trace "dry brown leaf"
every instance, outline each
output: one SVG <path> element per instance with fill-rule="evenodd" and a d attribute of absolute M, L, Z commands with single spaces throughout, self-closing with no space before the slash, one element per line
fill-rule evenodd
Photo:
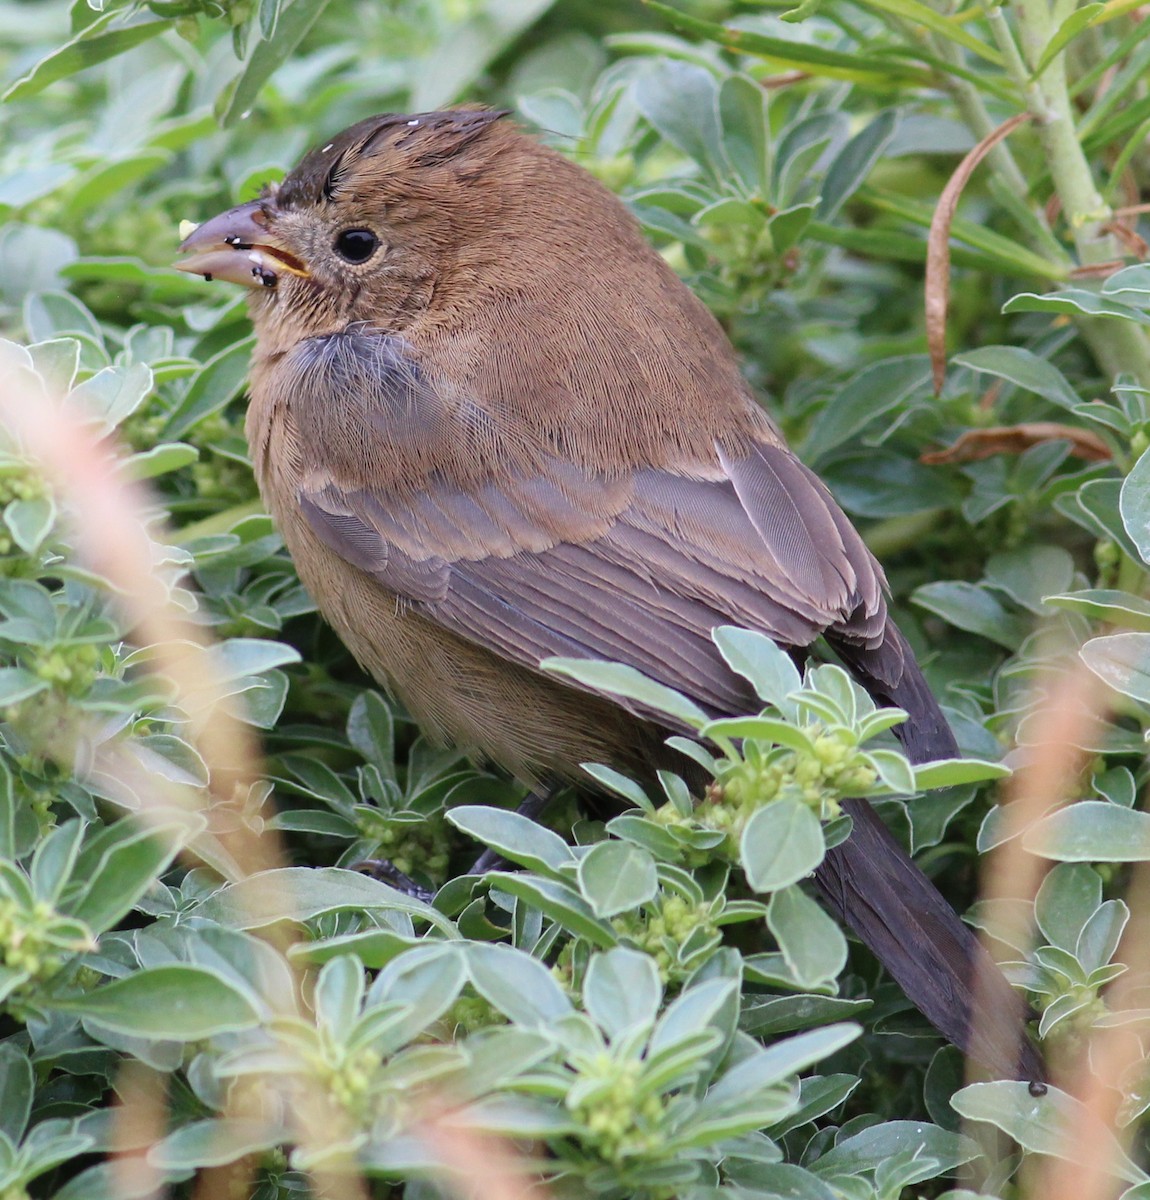
<path fill-rule="evenodd" d="M 1150 253 L 1150 244 L 1130 226 L 1120 219 L 1116 219 L 1102 226 L 1102 232 L 1111 233 L 1122 245 L 1128 254 L 1140 260 L 1145 260 Z"/>
<path fill-rule="evenodd" d="M 942 449 L 923 453 L 919 460 L 928 465 L 961 463 L 981 460 L 999 454 L 1020 454 L 1036 444 L 1057 440 L 1069 441 L 1074 456 L 1089 462 L 1107 461 L 1112 458 L 1112 452 L 1103 439 L 1092 432 L 1076 427 L 1053 422 L 1035 422 L 1009 426 L 1000 426 L 969 430 L 964 433 L 952 444 Z"/>
<path fill-rule="evenodd" d="M 1067 274 L 1070 279 L 1105 278 L 1111 275 L 1126 265 L 1126 261 L 1118 258 L 1099 263 L 1082 265 L 1071 269 Z M 1107 225 L 1102 228 L 1113 232 L 1112 228 Z"/>
<path fill-rule="evenodd" d="M 951 227 L 959 198 L 974 170 L 990 150 L 1009 135 L 1017 126 L 1031 119 L 1031 113 L 1021 113 L 1007 120 L 985 137 L 967 153 L 943 189 L 933 215 L 928 236 L 925 281 L 925 307 L 927 336 L 935 393 L 940 393 L 945 374 L 945 338 L 949 288 L 950 266 L 949 240 Z"/>

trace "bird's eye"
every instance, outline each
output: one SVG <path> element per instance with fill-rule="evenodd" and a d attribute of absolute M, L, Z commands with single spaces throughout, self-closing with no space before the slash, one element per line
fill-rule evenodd
<path fill-rule="evenodd" d="M 338 234 L 334 244 L 334 249 L 339 256 L 351 263 L 358 264 L 367 261 L 380 245 L 379 238 L 369 229 L 347 229 Z"/>

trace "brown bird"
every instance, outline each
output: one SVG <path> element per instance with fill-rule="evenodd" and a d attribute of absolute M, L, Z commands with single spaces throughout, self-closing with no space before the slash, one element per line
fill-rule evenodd
<path fill-rule="evenodd" d="M 246 428 L 261 492 L 317 605 L 360 662 L 402 701 L 428 734 L 496 761 L 533 785 L 581 777 L 579 763 L 594 761 L 641 773 L 672 762 L 658 719 L 541 672 L 540 661 L 554 655 L 622 661 L 691 697 L 711 714 L 736 715 L 760 707 L 748 684 L 728 670 L 710 638 L 713 627 L 730 623 L 761 631 L 798 653 L 823 634 L 870 695 L 911 715 L 898 732 L 912 761 L 954 756 L 958 748 L 905 640 L 887 614 L 883 571 L 822 483 L 787 448 L 740 373 L 733 350 L 717 322 L 652 248 L 620 201 L 583 170 L 487 109 L 369 117 L 306 156 L 277 189 L 208 221 L 183 242 L 180 269 L 247 285 L 256 333 Z M 946 902 L 863 800 L 852 800 L 853 835 L 829 854 L 815 876 L 829 906 L 857 932 L 938 1030 L 1001 1076 L 1041 1080 L 1042 1061 L 1021 1035 L 1023 1006 Z M 972 1021 L 975 974 L 985 966 L 991 1017 Z"/>

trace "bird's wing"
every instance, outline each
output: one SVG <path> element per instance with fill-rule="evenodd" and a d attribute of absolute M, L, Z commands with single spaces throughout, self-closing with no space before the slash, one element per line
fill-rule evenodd
<path fill-rule="evenodd" d="M 743 684 L 728 671 L 710 639 L 713 627 L 729 622 L 760 630 L 789 648 L 806 646 L 827 629 L 863 646 L 881 643 L 886 618 L 881 571 L 825 488 L 788 450 L 763 439 L 715 449 L 712 460 L 692 470 L 644 469 L 613 475 L 585 471 L 554 455 L 538 455 L 529 469 L 516 468 L 462 484 L 433 473 L 417 491 L 351 479 L 330 424 L 305 418 L 304 451 L 308 466 L 297 500 L 313 531 L 325 544 L 427 617 L 504 657 L 533 667 L 551 655 L 609 659 L 627 663 L 718 713 L 738 712 L 751 700 Z M 372 390 L 374 420 L 361 419 L 364 438 L 407 436 L 378 417 L 381 407 L 421 426 L 450 433 L 450 422 L 429 412 L 439 403 L 426 382 L 363 360 L 371 381 L 357 381 L 345 352 L 338 371 L 309 370 L 306 411 L 333 414 L 352 395 Z"/>

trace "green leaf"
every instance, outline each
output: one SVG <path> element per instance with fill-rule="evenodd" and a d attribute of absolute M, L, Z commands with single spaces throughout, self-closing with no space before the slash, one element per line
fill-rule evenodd
<path fill-rule="evenodd" d="M 915 766 L 914 771 L 915 790 L 922 791 L 1005 778 L 1011 774 L 1011 769 L 1003 764 L 976 759 L 944 759 Z"/>
<path fill-rule="evenodd" d="M 789 716 L 795 716 L 795 704 L 787 698 L 801 687 L 801 677 L 790 655 L 767 636 L 759 632 L 726 625 L 712 629 L 712 639 L 728 666 L 751 683 L 760 699 Z"/>
<path fill-rule="evenodd" d="M 23 1137 L 35 1091 L 35 1083 L 32 1065 L 26 1052 L 11 1041 L 0 1042 L 0 1132 L 15 1144 L 19 1143 Z"/>
<path fill-rule="evenodd" d="M 965 1119 L 988 1122 L 999 1128 L 1028 1151 L 1096 1167 L 1105 1166 L 1111 1173 L 1128 1182 L 1140 1183 L 1150 1179 L 1125 1153 L 1108 1127 L 1088 1108 L 1060 1089 L 1049 1085 L 1045 1096 L 1031 1096 L 1027 1083 L 1019 1081 L 996 1081 L 970 1085 L 956 1092 L 950 1099 L 951 1106 Z"/>
<path fill-rule="evenodd" d="M 647 851 L 631 843 L 618 841 L 608 841 L 594 845 L 579 862 L 578 875 L 580 889 L 598 917 L 607 918 L 635 909 L 655 897 L 659 889 L 655 861 Z"/>
<path fill-rule="evenodd" d="M 287 867 L 263 871 L 222 888 L 203 902 L 196 911 L 199 916 L 231 928 L 244 929 L 260 928 L 282 921 L 303 922 L 328 913 L 371 911 L 392 911 L 426 921 L 451 938 L 459 937 L 455 927 L 434 908 L 379 881 L 353 871 L 336 868 Z"/>
<path fill-rule="evenodd" d="M 255 1027 L 259 1022 L 259 1016 L 246 997 L 221 974 L 200 966 L 174 964 L 143 969 L 85 994 L 53 1000 L 52 1007 L 90 1019 L 115 1032 L 141 1038 L 188 1042 Z"/>
<path fill-rule="evenodd" d="M 46 164 L 9 171 L 0 181 L 0 207 L 24 208 L 33 202 L 51 195 L 75 177 L 75 168 L 62 164 Z"/>
<path fill-rule="evenodd" d="M 1029 249 L 1014 239 L 995 232 L 984 224 L 957 217 L 951 222 L 951 237 L 974 249 L 976 254 L 956 246 L 951 252 L 952 263 L 958 265 L 962 260 L 974 266 L 978 260 L 996 262 L 998 270 L 1006 270 L 1011 274 L 1058 280 L 1065 278 L 1067 268 L 1061 258 Z M 935 204 L 913 199 L 904 193 L 879 189 L 868 183 L 859 188 L 858 199 L 873 205 L 881 212 L 897 216 L 927 230 L 931 227 L 935 211 Z"/>
<path fill-rule="evenodd" d="M 583 1000 L 588 1013 L 611 1041 L 626 1032 L 652 1025 L 658 1013 L 663 991 L 654 961 L 650 956 L 624 947 L 616 947 L 608 951 L 592 956 L 584 981 Z"/>
<path fill-rule="evenodd" d="M 720 85 L 718 100 L 723 154 L 729 171 L 737 177 L 748 195 L 764 197 L 769 194 L 770 168 L 769 130 L 764 89 L 757 82 L 745 75 L 733 74 L 724 79 Z"/>
<path fill-rule="evenodd" d="M 139 481 L 156 478 L 181 469 L 199 460 L 200 452 L 196 447 L 183 442 L 165 442 L 131 456 L 125 461 L 125 468 L 132 478 Z"/>
<path fill-rule="evenodd" d="M 768 908 L 767 923 L 778 943 L 786 963 L 800 987 L 813 990 L 824 987 L 835 979 L 846 963 L 847 947 L 845 938 L 836 923 L 809 897 L 797 885 L 774 892 Z"/>
<path fill-rule="evenodd" d="M 1127 301 L 1138 307 L 1144 307 L 1150 304 L 1150 266 L 1140 263 L 1117 271 L 1104 280 L 1101 289 L 1104 296 L 1121 299 L 1125 297 L 1133 297 Z"/>
<path fill-rule="evenodd" d="M 1109 478 L 1094 478 L 1080 485 L 1076 492 L 1068 492 L 1056 497 L 1054 507 L 1101 538 L 1115 541 L 1121 550 L 1136 561 L 1140 558 L 1139 552 L 1127 533 L 1120 514 L 1121 481 Z"/>
<path fill-rule="evenodd" d="M 657 1023 L 649 1043 L 648 1056 L 653 1057 L 689 1039 L 699 1031 L 710 1027 L 722 1030 L 726 1039 L 733 1035 L 739 1008 L 738 981 L 733 979 L 711 978 L 695 983 L 669 1004 Z"/>
<path fill-rule="evenodd" d="M 1045 596 L 1068 589 L 1073 583 L 1075 568 L 1073 557 L 1063 547 L 1041 544 L 1035 544 L 993 554 L 987 561 L 985 572 L 985 583 L 1005 593 L 1019 605 L 1036 614 L 1045 613 Z"/>
<path fill-rule="evenodd" d="M 1116 952 L 1131 915 L 1129 908 L 1122 900 L 1107 900 L 1097 908 L 1086 923 L 1074 948 L 1074 955 L 1085 970 L 1094 973 L 1106 967 Z M 1125 970 L 1124 964 L 1113 964 L 1112 968 L 1120 972 Z"/>
<path fill-rule="evenodd" d="M 71 882 L 61 902 L 61 911 L 82 921 L 98 934 L 112 927 L 122 919 L 173 860 L 189 835 L 203 820 L 189 815 L 186 821 L 141 825 L 128 818 L 107 827 L 85 847 L 78 858 Z"/>
<path fill-rule="evenodd" d="M 708 720 L 707 714 L 692 701 L 672 689 L 650 679 L 634 668 L 626 665 L 592 660 L 552 657 L 543 660 L 540 665 L 542 669 L 573 679 L 589 689 L 636 702 L 642 708 L 672 717 L 697 732 Z"/>
<path fill-rule="evenodd" d="M 256 41 L 239 76 L 218 98 L 216 108 L 221 124 L 226 127 L 247 115 L 257 99 L 260 90 L 271 76 L 289 57 L 323 14 L 330 0 L 308 0 L 307 3 L 294 3 L 288 6 L 275 23 L 273 35 Z"/>
<path fill-rule="evenodd" d="M 1025 848 L 1033 853 L 1064 862 L 1129 862 L 1150 860 L 1150 814 L 1104 801 L 1078 801 L 1048 815 L 1029 827 L 1021 838 Z"/>
<path fill-rule="evenodd" d="M 26 852 L 26 847 L 21 847 L 17 833 L 26 822 L 26 806 L 22 798 L 18 800 L 13 784 L 12 771 L 6 762 L 0 757 L 0 860 L 14 860 Z"/>
<path fill-rule="evenodd" d="M 27 351 L 32 359 L 37 373 L 54 393 L 66 395 L 74 385 L 80 362 L 80 344 L 73 338 L 54 338 L 28 346 Z"/>
<path fill-rule="evenodd" d="M 600 947 L 606 948 L 615 945 L 618 939 L 609 925 L 599 919 L 579 893 L 556 880 L 491 871 L 485 878 L 495 887 L 522 899 L 571 932 Z"/>
<path fill-rule="evenodd" d="M 661 862 L 679 862 L 685 846 L 666 826 L 646 817 L 633 814 L 623 814 L 607 822 L 607 831 L 616 837 L 626 840 L 644 848 Z"/>
<path fill-rule="evenodd" d="M 953 361 L 957 364 L 1004 379 L 1038 395 L 1069 411 L 1082 402 L 1061 372 L 1048 361 L 1021 347 L 999 345 L 986 347 L 954 356 Z"/>
<path fill-rule="evenodd" d="M 385 1055 L 410 1043 L 452 1006 L 466 982 L 466 966 L 459 950 L 461 943 L 427 939 L 423 944 L 392 960 L 377 976 L 370 989 L 366 1006 L 369 1010 L 381 1003 L 400 1006 L 401 1017 L 398 1022 L 386 1021 L 386 1034 L 377 1029 L 370 1042 Z M 372 1021 L 370 1011 L 365 1020 Z"/>
<path fill-rule="evenodd" d="M 787 721 L 776 718 L 763 716 L 724 718 L 709 722 L 700 731 L 700 736 L 722 743 L 742 739 L 752 739 L 774 745 L 784 746 L 801 753 L 812 753 L 812 742 L 810 736 L 800 727 Z"/>
<path fill-rule="evenodd" d="M 1011 650 L 1016 650 L 1028 631 L 1028 622 L 1010 612 L 986 588 L 964 581 L 939 581 L 920 586 L 911 596 L 912 602 L 934 613 L 958 628 L 978 634 Z"/>
<path fill-rule="evenodd" d="M 866 759 L 877 773 L 878 780 L 889 792 L 900 795 L 909 795 L 916 790 L 915 774 L 911 765 L 903 754 L 899 751 L 883 749 L 876 749 L 866 753 Z"/>
<path fill-rule="evenodd" d="M 10 502 L 4 512 L 4 522 L 17 545 L 27 554 L 35 554 L 50 531 L 56 519 L 56 505 L 50 495 L 26 500 L 18 499 Z"/>
<path fill-rule="evenodd" d="M 1082 614 L 1093 621 L 1126 627 L 1137 631 L 1150 633 L 1150 601 L 1116 589 L 1087 589 L 1079 591 L 1044 597 L 1048 606 Z"/>
<path fill-rule="evenodd" d="M 488 67 L 510 50 L 521 34 L 554 4 L 556 0 L 485 0 L 483 5 L 454 9 L 454 20 L 445 23 L 433 50 L 411 66 L 410 105 L 416 112 L 443 108 L 461 96 L 475 93 Z M 579 62 L 588 51 L 580 44 L 574 55 Z M 423 26 L 418 25 L 420 42 L 424 39 Z"/>
<path fill-rule="evenodd" d="M 549 1033 L 538 1030 L 529 1030 L 513 1027 L 488 1028 L 478 1036 L 473 1034 L 468 1039 L 465 1049 L 470 1059 L 466 1074 L 451 1082 L 453 1095 L 462 1099 L 483 1094 L 495 1088 L 513 1086 L 518 1079 L 539 1063 L 555 1054 L 558 1039 Z"/>
<path fill-rule="evenodd" d="M 176 1129 L 147 1150 L 147 1163 L 162 1171 L 190 1171 L 227 1165 L 247 1156 L 270 1150 L 291 1139 L 291 1131 L 266 1120 L 262 1121 L 229 1115 L 226 1119 L 210 1118 L 191 1122 Z"/>
<path fill-rule="evenodd" d="M 583 763 L 581 768 L 603 787 L 635 805 L 638 808 L 650 813 L 655 812 L 655 806 L 641 786 L 627 776 L 603 764 Z"/>
<path fill-rule="evenodd" d="M 1150 451 L 1146 451 L 1140 457 L 1122 483 L 1119 498 L 1119 510 L 1124 528 L 1137 548 L 1144 562 L 1150 563 Z"/>
<path fill-rule="evenodd" d="M 936 1174 L 952 1171 L 958 1166 L 979 1156 L 980 1150 L 977 1144 L 971 1139 L 929 1123 L 914 1121 L 890 1121 L 874 1125 L 839 1141 L 812 1164 L 812 1169 L 822 1177 L 850 1176 L 875 1169 L 896 1155 L 908 1152 L 916 1158 L 934 1161 L 937 1165 Z"/>
<path fill-rule="evenodd" d="M 108 25 L 120 15 L 114 10 L 104 14 L 89 26 L 41 60 L 28 72 L 13 83 L 0 99 L 5 102 L 27 98 L 41 91 L 52 83 L 126 52 L 172 27 L 174 21 L 164 20 L 144 22 L 105 32 Z"/>
<path fill-rule="evenodd" d="M 153 378 L 151 370 L 143 364 L 106 367 L 74 388 L 66 399 L 68 407 L 76 410 L 81 417 L 98 422 L 105 432 L 109 432 L 137 410 L 152 390 Z"/>
<path fill-rule="evenodd" d="M 80 821 L 67 821 L 54 829 L 41 841 L 32 857 L 32 864 L 29 873 L 33 893 L 37 900 L 47 900 L 49 904 L 54 906 L 65 889 L 79 854 L 84 835 L 84 823 Z"/>
<path fill-rule="evenodd" d="M 547 1029 L 555 1022 L 573 1011 L 570 1000 L 548 968 L 531 956 L 509 946 L 471 942 L 467 944 L 465 958 L 472 984 L 480 995 L 516 1024 Z"/>
<path fill-rule="evenodd" d="M 1116 690 L 1145 705 L 1150 705 L 1150 633 L 1136 632 L 1125 632 L 1091 639 L 1079 651 L 1081 659 L 1092 672 Z"/>
<path fill-rule="evenodd" d="M 203 419 L 221 410 L 239 394 L 245 384 L 252 341 L 244 339 L 229 345 L 204 363 L 182 399 L 171 413 L 159 435 L 166 439 L 179 439 Z"/>
<path fill-rule="evenodd" d="M 816 207 L 812 204 L 802 203 L 780 209 L 770 216 L 767 223 L 769 234 L 777 255 L 783 256 L 799 242 L 811 221 Z"/>
<path fill-rule="evenodd" d="M 672 59 L 653 60 L 635 84 L 635 102 L 640 112 L 663 137 L 716 178 L 724 178 L 725 166 L 718 157 L 722 138 L 718 118 L 718 84 L 710 71 L 694 64 Z"/>
<path fill-rule="evenodd" d="M 504 857 L 542 875 L 557 876 L 559 866 L 574 861 L 571 850 L 564 840 L 552 831 L 516 812 L 487 806 L 458 806 L 446 812 L 446 819 L 463 832 L 497 851 Z"/>
<path fill-rule="evenodd" d="M 19 667 L 0 667 L 0 706 L 10 706 L 48 689 L 49 683 L 25 668 Z"/>
<path fill-rule="evenodd" d="M 789 1200 L 842 1200 L 843 1191 L 833 1188 L 803 1167 L 781 1162 L 755 1163 L 754 1182 L 760 1195 L 775 1197 L 785 1197 Z M 948 1194 L 948 1200 L 959 1199 Z"/>
<path fill-rule="evenodd" d="M 741 1009 L 739 1023 L 741 1029 L 762 1039 L 772 1038 L 780 1034 L 828 1024 L 837 1019 L 858 1015 L 872 1007 L 872 1001 L 865 999 L 843 999 L 807 993 L 798 995 L 772 996 L 761 999 L 750 999 Z M 757 969 L 757 955 L 751 955 L 746 961 L 748 979 L 753 982 L 764 982 Z"/>
<path fill-rule="evenodd" d="M 927 244 L 926 238 L 884 229 L 871 229 L 832 225 L 812 220 L 805 231 L 809 240 L 841 247 L 867 256 L 921 264 L 926 260 Z M 979 248 L 972 250 L 956 245 L 951 252 L 952 265 L 991 271 L 1056 279 L 1062 277 L 1057 267 L 1004 238 L 972 237 L 968 241 Z M 965 238 L 967 230 L 955 221 L 951 235 Z"/>
<path fill-rule="evenodd" d="M 1045 295 L 1022 293 L 1013 297 L 1003 305 L 1002 312 L 1008 314 L 1023 312 L 1036 312 L 1074 316 L 1083 315 L 1123 319 L 1145 325 L 1150 324 L 1150 316 L 1128 306 L 1105 298 L 1097 293 L 1078 288 L 1067 288 Z"/>
<path fill-rule="evenodd" d="M 925 394 L 930 385 L 931 372 L 929 360 L 924 354 L 885 359 L 867 366 L 853 376 L 815 416 L 803 448 L 804 460 L 813 463 L 830 451 L 857 438 L 869 426 L 879 423 L 889 413 L 904 406 L 912 396 Z"/>
<path fill-rule="evenodd" d="M 1033 71 L 1031 78 L 1036 79 L 1043 74 L 1055 57 L 1065 49 L 1073 39 L 1086 29 L 1097 23 L 1100 16 L 1107 11 L 1108 5 L 1103 3 L 1091 3 L 1075 11 L 1064 20 L 1045 46 Z"/>
<path fill-rule="evenodd" d="M 420 944 L 419 939 L 404 936 L 390 929 L 381 928 L 308 942 L 299 942 L 289 948 L 288 956 L 291 961 L 301 960 L 309 963 L 322 964 L 341 954 L 349 953 L 354 955 L 368 968 L 379 969 L 407 950 Z"/>
<path fill-rule="evenodd" d="M 137 150 L 124 155 L 99 162 L 78 179 L 69 198 L 68 206 L 74 214 L 88 214 L 119 194 L 130 192 L 137 182 L 168 164 L 173 156 L 170 151 L 155 147 Z"/>
<path fill-rule="evenodd" d="M 832 221 L 844 205 L 866 178 L 875 164 L 883 154 L 893 138 L 898 117 L 897 110 L 889 109 L 880 113 L 845 145 L 828 167 L 817 212 L 820 221 Z M 916 7 L 927 8 L 920 4 Z"/>
<path fill-rule="evenodd" d="M 768 1048 L 753 1053 L 727 1071 L 707 1093 L 708 1105 L 719 1102 L 737 1104 L 765 1089 L 784 1082 L 792 1076 L 854 1042 L 863 1030 L 855 1023 L 843 1022 L 829 1025 L 776 1042 Z"/>
<path fill-rule="evenodd" d="M 809 807 L 797 800 L 779 799 L 767 804 L 756 812 L 747 823 L 740 842 L 740 860 L 752 889 L 757 892 L 775 892 L 799 881 L 809 874 L 821 863 L 825 853 L 825 846 L 820 823 Z"/>
<path fill-rule="evenodd" d="M 391 707 L 376 693 L 366 690 L 358 696 L 352 706 L 348 717 L 347 728 L 348 740 L 362 754 L 366 761 L 377 767 L 386 780 L 396 780 L 395 747 L 395 722 Z"/>
<path fill-rule="evenodd" d="M 777 207 L 792 206 L 809 198 L 811 173 L 830 145 L 839 135 L 846 133 L 846 124 L 838 113 L 825 111 L 801 116 L 787 126 L 779 140 L 776 155 L 775 177 L 770 198 Z M 810 227 L 824 224 L 808 222 Z"/>
<path fill-rule="evenodd" d="M 213 645 L 208 652 L 213 671 L 226 682 L 264 673 L 280 666 L 297 663 L 303 660 L 300 652 L 294 647 L 281 642 L 257 638 L 231 638 L 226 641 Z"/>
<path fill-rule="evenodd" d="M 312 1000 L 317 1026 L 334 1040 L 345 1037 L 358 1019 L 366 990 L 366 982 L 363 964 L 354 955 L 347 954 L 336 957 L 323 966 L 316 981 Z"/>

